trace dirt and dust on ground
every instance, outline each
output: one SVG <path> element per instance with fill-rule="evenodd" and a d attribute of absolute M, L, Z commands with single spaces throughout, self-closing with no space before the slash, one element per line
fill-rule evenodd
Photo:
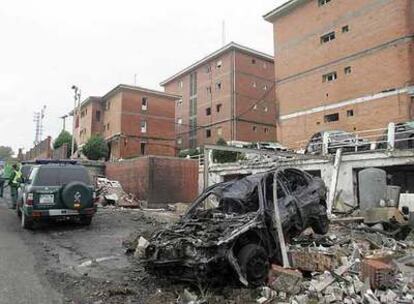
<path fill-rule="evenodd" d="M 201 298 L 208 298 L 210 303 L 255 303 L 256 291 L 241 288 L 237 286 L 212 289 L 207 286 L 175 283 L 151 276 L 145 271 L 141 263 L 133 254 L 137 241 L 141 236 L 148 239 L 153 232 L 167 226 L 179 217 L 171 213 L 164 213 L 108 207 L 99 209 L 90 227 L 75 226 L 71 223 L 63 223 L 45 224 L 32 231 L 24 231 L 23 238 L 35 255 L 39 276 L 45 278 L 56 291 L 63 295 L 65 303 L 81 304 L 144 303 L 188 303 L 186 296 L 195 294 Z"/>

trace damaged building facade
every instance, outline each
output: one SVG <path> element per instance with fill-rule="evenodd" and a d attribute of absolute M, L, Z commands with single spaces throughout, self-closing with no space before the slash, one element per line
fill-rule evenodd
<path fill-rule="evenodd" d="M 366 0 L 362 1 L 332 0 L 291 0 L 265 15 L 264 19 L 273 24 L 274 30 L 276 97 L 278 112 L 278 141 L 293 148 L 302 148 L 314 133 L 324 130 L 343 130 L 352 132 L 370 129 L 385 128 L 389 122 L 403 122 L 413 119 L 414 69 L 414 4 L 412 0 Z"/>

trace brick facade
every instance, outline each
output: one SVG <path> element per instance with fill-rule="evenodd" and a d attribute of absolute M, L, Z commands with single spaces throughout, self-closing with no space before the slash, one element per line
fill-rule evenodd
<path fill-rule="evenodd" d="M 176 156 L 175 135 L 175 101 L 180 97 L 173 95 L 132 86 L 121 85 L 117 87 L 109 93 L 103 97 L 104 114 L 103 127 L 104 128 L 103 135 L 110 147 L 110 159 L 112 160 L 136 157 L 146 155 Z"/>
<path fill-rule="evenodd" d="M 166 92 L 182 96 L 182 100 L 176 104 L 176 124 L 177 144 L 180 149 L 192 148 L 206 144 L 215 144 L 219 138 L 223 138 L 227 141 L 276 141 L 276 127 L 275 123 L 276 111 L 273 86 L 274 81 L 273 60 L 271 56 L 252 50 L 234 43 L 231 43 L 221 49 L 173 76 L 161 84 Z"/>
<path fill-rule="evenodd" d="M 332 0 L 321 6 L 318 0 L 293 0 L 264 16 L 266 20 L 274 24 L 275 61 L 276 99 L 278 111 L 278 140 L 285 144 L 296 148 L 304 146 L 312 134 L 321 130 L 338 129 L 349 131 L 359 131 L 368 129 L 383 128 L 390 122 L 400 122 L 413 119 L 412 94 L 414 82 L 414 5 L 412 0 Z M 338 121 L 328 121 L 326 115 L 338 114 Z"/>
<path fill-rule="evenodd" d="M 102 134 L 103 128 L 103 112 L 101 98 L 99 97 L 88 97 L 81 105 L 81 109 L 76 111 L 75 120 L 75 140 L 77 144 L 81 147 L 92 135 Z"/>

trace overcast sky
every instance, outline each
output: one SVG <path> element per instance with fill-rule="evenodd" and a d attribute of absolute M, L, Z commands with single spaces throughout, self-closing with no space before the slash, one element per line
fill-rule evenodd
<path fill-rule="evenodd" d="M 237 0 L 153 0 L 149 1 L 127 0 L 75 0 L 67 1 L 45 0 L 1 0 L 0 15 L 0 145 L 12 146 L 16 152 L 19 146 L 29 150 L 34 139 L 33 113 L 41 109 L 42 105 L 47 105 L 43 136 L 51 135 L 54 139 L 62 128 L 61 116 L 69 111 L 73 104 L 73 95 L 70 88 L 74 83 L 82 89 L 82 97 L 102 95 L 120 83 L 134 84 L 134 74 L 137 74 L 137 85 L 160 90 L 159 83 L 178 71 L 222 46 L 222 20 L 225 20 L 227 42 L 233 41 L 273 55 L 272 25 L 263 20 L 261 16 L 287 0 L 259 0 L 255 1 Z M 72 130 L 69 121 L 66 129 Z"/>

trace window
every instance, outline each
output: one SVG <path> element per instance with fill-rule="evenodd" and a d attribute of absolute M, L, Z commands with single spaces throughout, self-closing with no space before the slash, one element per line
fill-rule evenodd
<path fill-rule="evenodd" d="M 334 114 L 325 115 L 324 118 L 325 123 L 333 122 L 338 121 L 339 121 L 339 113 L 332 113 Z"/>
<path fill-rule="evenodd" d="M 98 123 L 101 119 L 101 111 L 96 111 L 95 115 L 96 113 L 96 121 L 98 121 Z"/>
<path fill-rule="evenodd" d="M 322 76 L 323 82 L 328 82 L 333 81 L 337 79 L 337 74 L 336 72 L 332 72 L 327 74 L 326 74 Z"/>
<path fill-rule="evenodd" d="M 252 127 L 253 132 L 256 132 L 257 131 L 257 127 L 255 126 Z"/>
<path fill-rule="evenodd" d="M 346 33 L 349 32 L 350 28 L 349 30 L 349 25 L 346 25 L 342 27 L 342 33 Z"/>
<path fill-rule="evenodd" d="M 211 129 L 206 129 L 206 137 L 209 138 L 211 137 Z"/>
<path fill-rule="evenodd" d="M 216 112 L 219 113 L 221 111 L 222 105 L 223 104 L 217 104 L 216 107 Z"/>
<path fill-rule="evenodd" d="M 210 116 L 211 114 L 211 108 L 209 107 L 207 108 L 206 109 L 206 116 Z"/>
<path fill-rule="evenodd" d="M 217 134 L 218 136 L 222 136 L 223 132 L 222 131 L 222 127 L 218 127 L 217 130 Z"/>
<path fill-rule="evenodd" d="M 352 108 L 351 110 L 347 110 L 347 117 L 353 117 L 354 116 L 354 112 Z"/>
<path fill-rule="evenodd" d="M 177 140 L 177 144 L 180 145 L 182 145 L 182 138 L 178 138 Z"/>
<path fill-rule="evenodd" d="M 142 97 L 141 105 L 141 109 L 144 111 L 146 111 L 148 106 L 148 101 L 147 97 Z"/>
<path fill-rule="evenodd" d="M 252 58 L 254 59 L 251 60 L 252 64 L 256 64 L 256 59 Z"/>
<path fill-rule="evenodd" d="M 222 84 L 220 81 L 216 83 L 216 90 L 221 90 L 222 88 Z"/>
<path fill-rule="evenodd" d="M 147 131 L 147 122 L 145 121 L 141 121 L 141 133 L 146 133 Z"/>
<path fill-rule="evenodd" d="M 178 86 L 179 88 L 183 88 L 183 81 L 181 80 L 178 81 Z"/>
<path fill-rule="evenodd" d="M 320 37 L 320 43 L 322 44 L 327 43 L 335 39 L 335 32 L 331 32 L 329 33 L 324 35 Z"/>
<path fill-rule="evenodd" d="M 321 6 L 325 5 L 330 2 L 332 1 L 330 0 L 318 0 L 319 7 L 320 6 Z"/>
<path fill-rule="evenodd" d="M 177 124 L 182 124 L 183 123 L 183 119 L 182 118 L 178 118 L 177 120 Z"/>
<path fill-rule="evenodd" d="M 222 66 L 222 60 L 218 60 L 220 61 L 217 61 L 216 66 L 217 69 L 220 69 Z"/>
<path fill-rule="evenodd" d="M 352 73 L 352 68 L 349 66 L 344 68 L 344 72 L 347 76 L 348 75 Z"/>
<path fill-rule="evenodd" d="M 212 89 L 210 85 L 209 87 L 205 88 L 207 89 L 207 93 L 210 94 L 212 93 Z"/>
<path fill-rule="evenodd" d="M 271 131 L 268 130 L 270 129 L 266 127 L 264 129 L 264 133 L 267 134 Z"/>
<path fill-rule="evenodd" d="M 146 143 L 141 143 L 140 146 L 141 151 L 141 155 L 145 155 L 145 151 Z"/>
<path fill-rule="evenodd" d="M 104 108 L 108 111 L 110 108 L 110 103 L 109 100 L 106 104 L 106 108 Z"/>

